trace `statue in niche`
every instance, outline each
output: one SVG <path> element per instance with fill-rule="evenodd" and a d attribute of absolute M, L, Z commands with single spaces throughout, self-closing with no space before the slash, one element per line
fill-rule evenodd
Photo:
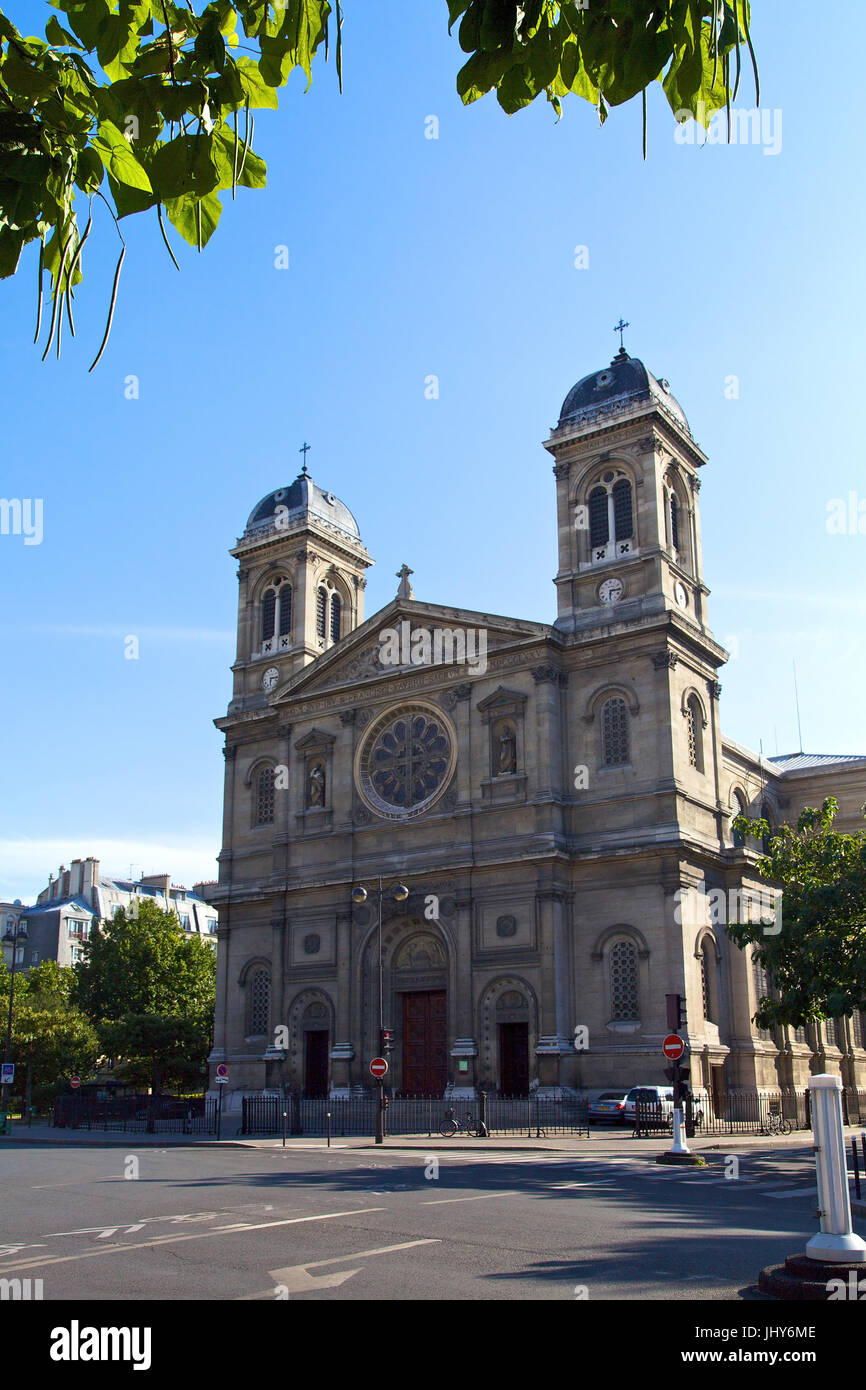
<path fill-rule="evenodd" d="M 325 775 L 321 763 L 316 762 L 310 769 L 308 781 L 308 806 L 313 807 L 323 807 L 325 802 Z"/>
<path fill-rule="evenodd" d="M 501 730 L 498 739 L 498 760 L 496 776 L 507 775 L 516 773 L 516 736 L 514 730 L 506 724 Z"/>

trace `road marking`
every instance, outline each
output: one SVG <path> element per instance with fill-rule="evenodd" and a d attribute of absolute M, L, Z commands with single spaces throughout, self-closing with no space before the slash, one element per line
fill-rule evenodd
<path fill-rule="evenodd" d="M 53 1257 L 45 1259 L 35 1258 L 3 1266 L 0 1270 L 0 1276 L 17 1270 L 70 1262 L 102 1256 L 106 1254 L 152 1248 L 163 1245 L 215 1237 L 240 1230 L 256 1230 L 359 1215 L 387 1210 L 381 1206 L 363 1209 L 293 1218 L 239 1227 L 231 1226 L 174 1236 L 158 1236 L 146 1241 L 130 1244 L 107 1245 L 101 1248 L 72 1255 Z"/>
<path fill-rule="evenodd" d="M 516 1192 L 503 1192 L 470 1197 L 466 1197 L 453 1199 L 438 1199 L 421 1203 L 423 1205 L 451 1204 L 459 1202 L 463 1202 L 485 1200 L 526 1195 Z"/>
<path fill-rule="evenodd" d="M 805 1186 L 791 1186 L 767 1194 L 773 1199 L 786 1199 L 793 1196 L 812 1197 L 817 1196 L 817 1184 Z"/>
<path fill-rule="evenodd" d="M 426 1238 L 375 1249 L 349 1253 L 316 1261 L 310 1261 L 303 1265 L 268 1271 L 276 1283 L 286 1287 L 287 1292 L 306 1292 L 321 1288 L 336 1287 L 361 1270 L 348 1270 L 335 1275 L 318 1278 L 309 1275 L 307 1271 L 350 1260 L 363 1259 L 413 1248 L 423 1245 L 442 1242 L 436 1238 Z M 242 1296 L 234 1301 L 254 1301 L 273 1298 L 276 1291 L 272 1288 L 263 1292 Z M 301 1275 L 307 1276 L 302 1280 Z M 293 1281 L 296 1286 L 292 1288 Z"/>

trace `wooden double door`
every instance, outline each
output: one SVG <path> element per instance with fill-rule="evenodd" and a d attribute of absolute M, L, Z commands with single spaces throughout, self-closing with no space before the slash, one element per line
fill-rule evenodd
<path fill-rule="evenodd" d="M 402 993 L 402 1091 L 408 1095 L 426 1095 L 443 1096 L 448 1079 L 447 1016 L 447 993 L 443 990 Z"/>

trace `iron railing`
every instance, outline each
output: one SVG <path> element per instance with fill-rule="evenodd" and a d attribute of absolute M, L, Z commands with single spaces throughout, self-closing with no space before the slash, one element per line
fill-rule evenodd
<path fill-rule="evenodd" d="M 202 1097 L 182 1098 L 136 1094 L 102 1099 L 92 1095 L 63 1095 L 55 1098 L 53 1121 L 55 1127 L 81 1128 L 104 1131 L 197 1134 L 215 1134 L 217 1102 Z"/>
<path fill-rule="evenodd" d="M 391 1136 L 431 1136 L 439 1134 L 450 1110 L 463 1128 L 469 1118 L 474 1123 L 482 1119 L 491 1134 L 523 1134 L 528 1137 L 589 1133 L 587 1102 L 574 1099 L 557 1100 L 531 1097 L 482 1097 L 474 1101 L 454 1101 L 432 1096 L 411 1097 L 387 1097 L 384 1132 Z M 332 1137 L 365 1136 L 374 1132 L 378 1093 L 368 1093 L 349 1099 L 257 1095 L 243 1097 L 241 1134 L 282 1134 L 284 1126 L 287 1135 L 324 1136 L 328 1131 L 328 1116 Z"/>

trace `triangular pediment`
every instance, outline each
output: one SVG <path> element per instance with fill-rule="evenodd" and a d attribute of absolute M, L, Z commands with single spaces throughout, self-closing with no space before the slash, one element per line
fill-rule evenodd
<path fill-rule="evenodd" d="M 490 654 L 506 648 L 530 647 L 558 634 L 548 625 L 397 598 L 334 647 L 292 677 L 276 694 L 274 705 L 346 686 L 355 686 L 460 663 L 469 676 L 483 673 Z"/>

